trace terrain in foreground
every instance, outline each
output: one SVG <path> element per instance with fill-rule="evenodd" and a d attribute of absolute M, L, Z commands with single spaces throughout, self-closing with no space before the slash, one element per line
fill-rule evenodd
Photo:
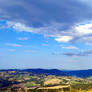
<path fill-rule="evenodd" d="M 83 75 L 82 75 L 82 72 L 81 73 L 81 74 L 77 71 L 77 73 L 74 72 L 74 71 L 72 72 L 62 71 L 54 69 L 50 70 L 42 69 L 28 69 L 26 70 L 0 70 L 0 92 L 92 92 L 92 77 L 90 76 L 86 77 L 85 78 L 86 74 L 87 73 L 83 73 Z M 77 74 L 81 75 L 83 76 L 85 74 L 85 76 L 83 77 L 80 77 L 76 75 L 77 76 L 76 78 L 75 76 L 74 78 L 75 74 Z M 73 72 L 75 73 L 73 74 Z M 91 73 L 90 71 L 89 73 Z"/>

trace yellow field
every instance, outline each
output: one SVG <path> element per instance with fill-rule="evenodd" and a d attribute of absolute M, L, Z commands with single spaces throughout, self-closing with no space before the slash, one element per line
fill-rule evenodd
<path fill-rule="evenodd" d="M 43 87 L 37 89 L 58 89 L 69 88 L 71 86 L 68 85 L 66 86 L 59 86 L 47 87 Z"/>

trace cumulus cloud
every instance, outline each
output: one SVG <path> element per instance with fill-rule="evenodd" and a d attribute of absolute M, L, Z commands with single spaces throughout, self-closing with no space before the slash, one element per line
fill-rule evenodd
<path fill-rule="evenodd" d="M 92 22 L 89 23 L 81 24 L 78 25 L 74 28 L 76 32 L 80 34 L 81 35 L 83 35 L 92 34 Z"/>
<path fill-rule="evenodd" d="M 15 22 L 9 21 L 7 21 L 7 26 L 4 26 L 8 28 L 13 28 L 15 30 L 19 32 L 24 32 L 22 31 L 28 32 L 32 32 L 32 30 L 35 30 L 31 27 L 29 27 L 22 23 Z"/>
<path fill-rule="evenodd" d="M 7 46 L 16 47 L 22 47 L 22 45 L 14 43 L 6 43 Z"/>
<path fill-rule="evenodd" d="M 57 41 L 60 42 L 68 42 L 72 40 L 74 38 L 71 36 L 62 36 L 54 39 Z"/>
<path fill-rule="evenodd" d="M 42 34 L 46 37 L 54 37 L 54 39 L 58 42 L 66 42 L 64 43 L 71 42 L 69 43 L 82 42 L 86 44 L 91 43 L 92 43 L 91 39 L 92 37 L 92 22 L 89 22 L 82 24 L 81 23 L 77 24 L 66 30 L 63 30 L 65 26 L 62 24 L 54 23 L 50 25 L 46 25 L 43 27 L 36 28 L 36 27 L 31 26 L 27 26 L 24 24 L 13 22 L 7 21 L 7 27 L 9 28 L 13 28 L 15 31 L 20 32 L 30 32 L 40 34 Z"/>

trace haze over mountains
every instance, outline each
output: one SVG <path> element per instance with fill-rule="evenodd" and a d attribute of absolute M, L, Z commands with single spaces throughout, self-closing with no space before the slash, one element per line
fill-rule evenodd
<path fill-rule="evenodd" d="M 65 70 L 51 69 L 22 69 L 24 70 L 20 69 L 8 69 L 6 70 L 0 70 L 0 72 L 5 71 L 11 71 L 24 72 L 30 72 L 34 74 L 43 74 L 50 75 L 63 76 L 72 76 L 84 78 L 92 76 L 92 69 L 84 70 Z"/>

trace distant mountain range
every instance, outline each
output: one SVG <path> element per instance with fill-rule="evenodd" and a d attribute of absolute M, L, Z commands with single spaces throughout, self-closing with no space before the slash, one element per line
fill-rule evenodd
<path fill-rule="evenodd" d="M 62 71 L 68 75 L 73 76 L 80 77 L 84 78 L 92 76 L 92 69 L 87 69 L 89 70 L 71 70 L 67 71 L 69 70 Z"/>
<path fill-rule="evenodd" d="M 34 74 L 43 74 L 50 75 L 63 76 L 73 76 L 85 78 L 91 76 L 92 76 L 92 69 L 84 70 L 65 70 L 51 69 L 22 69 L 24 70 L 16 69 L 9 69 L 5 70 L 0 70 L 0 72 L 3 71 L 11 71 L 24 72 L 30 72 Z"/>

